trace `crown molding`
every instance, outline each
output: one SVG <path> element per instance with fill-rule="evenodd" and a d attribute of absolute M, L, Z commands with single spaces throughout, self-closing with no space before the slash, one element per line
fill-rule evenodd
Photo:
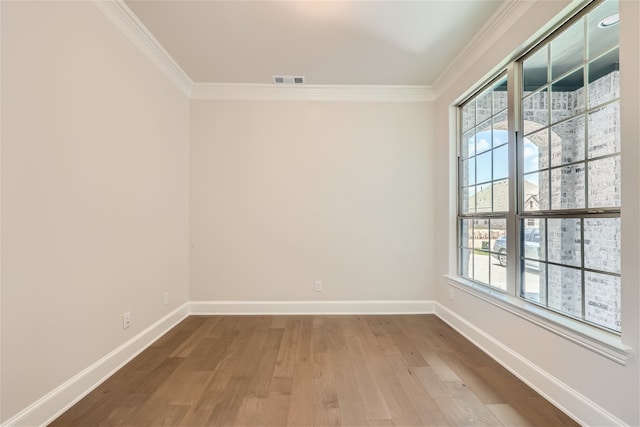
<path fill-rule="evenodd" d="M 185 72 L 163 47 L 148 29 L 125 3 L 123 0 L 93 0 L 93 2 L 100 11 L 136 46 L 189 98 L 193 86 L 193 82 Z"/>
<path fill-rule="evenodd" d="M 298 87 L 290 86 L 277 86 L 269 84 L 215 83 L 194 83 L 191 79 L 127 5 L 123 0 L 92 0 L 97 8 L 136 46 L 190 99 L 209 100 L 268 100 L 291 101 L 342 101 L 365 102 L 429 102 L 436 99 L 431 86 L 411 85 L 306 85 Z"/>
<path fill-rule="evenodd" d="M 195 83 L 190 98 L 202 100 L 261 100 L 284 101 L 342 101 L 365 102 L 429 102 L 436 99 L 430 86 L 375 85 L 318 85 L 286 86 L 267 84 L 230 84 L 208 83 Z"/>
<path fill-rule="evenodd" d="M 506 36 L 511 24 L 518 21 L 521 18 L 533 7 L 536 2 L 529 0 L 505 0 L 494 14 L 475 36 L 435 80 L 433 84 L 434 94 L 436 98 L 443 94 L 445 91 L 465 73 L 469 66 L 482 57 L 489 47 L 493 46 L 499 39 Z"/>

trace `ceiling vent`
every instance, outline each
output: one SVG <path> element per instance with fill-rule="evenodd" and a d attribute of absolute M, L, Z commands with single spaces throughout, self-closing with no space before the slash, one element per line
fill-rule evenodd
<path fill-rule="evenodd" d="M 304 76 L 273 76 L 273 80 L 274 84 L 281 85 L 302 85 L 306 82 L 303 80 L 305 80 Z"/>

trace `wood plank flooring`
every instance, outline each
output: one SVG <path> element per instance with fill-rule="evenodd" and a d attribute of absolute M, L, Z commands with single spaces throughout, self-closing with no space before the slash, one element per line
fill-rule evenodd
<path fill-rule="evenodd" d="M 406 316 L 192 316 L 187 318 L 56 420 L 50 426 L 186 426 L 464 426 L 573 426 L 577 424 L 432 314 Z"/>

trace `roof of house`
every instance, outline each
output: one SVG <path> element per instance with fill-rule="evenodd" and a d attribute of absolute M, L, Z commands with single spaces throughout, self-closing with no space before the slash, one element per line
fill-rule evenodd
<path fill-rule="evenodd" d="M 480 185 L 481 190 L 477 193 L 469 198 L 469 206 L 476 206 L 476 212 L 499 212 L 508 210 L 508 194 L 509 188 L 506 180 Z M 525 179 L 524 201 L 533 197 L 536 202 L 538 201 L 538 195 L 539 191 L 538 186 Z"/>

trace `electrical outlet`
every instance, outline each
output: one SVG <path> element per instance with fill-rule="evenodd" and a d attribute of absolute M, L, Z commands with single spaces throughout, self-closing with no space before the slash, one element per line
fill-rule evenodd
<path fill-rule="evenodd" d="M 164 293 L 164 304 L 165 306 L 169 304 L 169 293 L 168 291 Z"/>
<path fill-rule="evenodd" d="M 449 299 L 450 301 L 454 301 L 455 295 L 454 288 L 450 287 L 449 290 Z"/>
<path fill-rule="evenodd" d="M 129 312 L 127 312 L 123 314 L 123 330 L 124 330 L 130 327 L 132 322 L 131 317 L 131 313 Z"/>
<path fill-rule="evenodd" d="M 315 292 L 322 292 L 323 290 L 323 286 L 322 281 L 316 281 L 315 284 Z"/>

